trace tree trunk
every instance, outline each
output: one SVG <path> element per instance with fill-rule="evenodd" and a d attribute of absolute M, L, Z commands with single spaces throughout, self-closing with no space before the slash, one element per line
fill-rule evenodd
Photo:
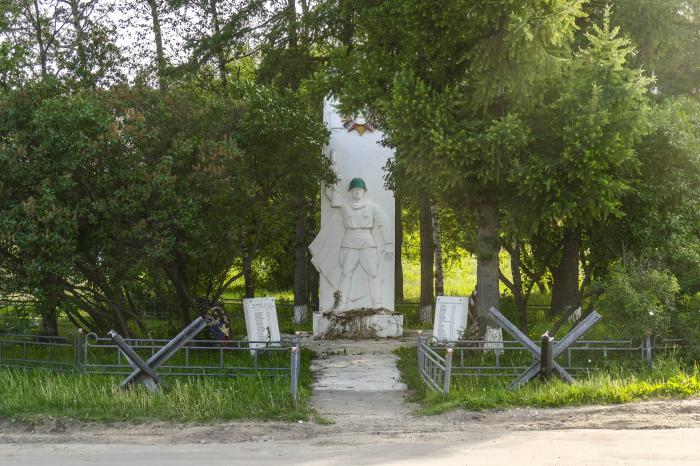
<path fill-rule="evenodd" d="M 402 253 L 403 237 L 403 232 L 401 206 L 400 198 L 395 191 L 395 272 L 395 301 L 399 303 L 404 302 L 403 279 Z"/>
<path fill-rule="evenodd" d="M 252 269 L 252 261 L 246 237 L 244 233 L 241 237 L 241 245 L 243 268 L 244 279 L 245 287 L 245 298 L 254 298 L 254 279 Z"/>
<path fill-rule="evenodd" d="M 147 0 L 150 8 L 152 20 L 152 27 L 156 50 L 156 61 L 158 81 L 160 90 L 167 90 L 167 83 L 165 77 L 165 60 L 162 36 L 158 8 L 157 0 Z"/>
<path fill-rule="evenodd" d="M 499 253 L 500 249 L 498 208 L 496 203 L 484 203 L 479 205 L 478 210 L 477 253 L 477 294 L 476 298 L 477 316 L 480 336 L 485 337 L 490 328 L 498 328 L 488 316 L 489 309 L 493 307 L 500 310 L 499 279 Z"/>
<path fill-rule="evenodd" d="M 554 316 L 578 306 L 579 302 L 579 273 L 580 233 L 567 228 L 564 234 L 564 238 L 562 254 L 560 262 L 554 271 L 553 276 L 552 296 L 550 308 L 550 315 Z"/>
<path fill-rule="evenodd" d="M 349 55 L 352 49 L 354 41 L 355 29 L 354 21 L 353 17 L 356 6 L 351 0 L 341 0 L 339 6 L 341 10 L 341 27 L 340 25 L 341 41 L 342 45 L 346 47 L 346 53 Z"/>
<path fill-rule="evenodd" d="M 444 296 L 444 277 L 443 264 L 442 247 L 440 225 L 438 206 L 433 204 L 431 207 L 431 215 L 433 234 L 434 253 L 435 271 L 435 296 Z"/>
<path fill-rule="evenodd" d="M 526 304 L 526 300 L 523 293 L 520 258 L 521 246 L 520 242 L 516 240 L 511 256 L 511 267 L 513 283 L 513 294 L 515 299 L 515 303 L 519 313 L 520 321 L 520 330 L 526 334 L 528 330 L 528 318 Z"/>
<path fill-rule="evenodd" d="M 165 267 L 165 271 L 170 281 L 174 288 L 180 309 L 180 318 L 182 323 L 186 325 L 191 321 L 191 309 L 194 307 L 195 303 L 188 290 L 182 277 L 181 267 L 176 258 L 176 263 L 173 263 Z"/>
<path fill-rule="evenodd" d="M 42 79 L 46 79 L 48 75 L 48 55 L 47 46 L 44 42 L 44 36 L 41 13 L 39 7 L 38 0 L 33 1 L 35 20 L 35 31 L 39 53 L 39 58 L 41 70 L 41 75 Z"/>
<path fill-rule="evenodd" d="M 307 259 L 306 255 L 307 248 L 306 241 L 307 235 L 306 220 L 307 216 L 305 208 L 305 195 L 300 191 L 296 194 L 295 205 L 296 215 L 295 244 L 294 281 L 293 285 L 294 299 L 294 311 L 293 320 L 295 324 L 303 324 L 308 319 L 307 298 L 307 279 L 306 275 Z"/>
<path fill-rule="evenodd" d="M 64 293 L 58 284 L 50 286 L 45 294 L 41 298 L 39 302 L 39 311 L 42 318 L 42 334 L 46 336 L 58 336 L 58 316 L 61 299 Z"/>
<path fill-rule="evenodd" d="M 422 324 L 427 325 L 432 324 L 432 308 L 434 299 L 433 292 L 434 288 L 433 277 L 434 253 L 432 225 L 431 203 L 428 195 L 421 192 L 419 201 L 420 245 L 421 275 L 420 318 Z"/>
<path fill-rule="evenodd" d="M 286 11 L 288 24 L 288 43 L 289 49 L 294 50 L 298 49 L 298 32 L 297 28 L 296 5 L 296 0 L 287 0 L 287 7 Z"/>
<path fill-rule="evenodd" d="M 78 62 L 77 73 L 80 79 L 81 84 L 86 84 L 91 87 L 95 87 L 90 71 L 86 51 L 86 42 L 84 30 L 82 26 L 80 11 L 78 7 L 78 0 L 70 0 L 69 4 L 71 12 L 72 23 L 76 33 L 76 46 L 78 58 Z"/>
<path fill-rule="evenodd" d="M 46 336 L 58 336 L 58 326 L 57 317 L 58 319 L 57 302 L 53 299 L 49 298 L 40 306 L 40 313 L 42 317 L 42 334 Z"/>
<path fill-rule="evenodd" d="M 218 70 L 222 88 L 224 94 L 226 94 L 228 89 L 228 85 L 226 63 L 225 53 L 221 44 L 221 36 L 219 16 L 218 14 L 217 5 L 218 0 L 210 0 L 210 5 L 212 20 L 212 26 L 214 30 L 214 52 L 217 59 Z"/>

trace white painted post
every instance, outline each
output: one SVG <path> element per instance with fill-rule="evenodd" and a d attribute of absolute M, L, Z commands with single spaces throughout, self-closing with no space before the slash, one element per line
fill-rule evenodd
<path fill-rule="evenodd" d="M 298 376 L 299 356 L 298 351 L 296 346 L 291 348 L 291 361 L 290 365 L 291 391 L 292 398 L 296 403 L 298 400 Z"/>
<path fill-rule="evenodd" d="M 645 335 L 645 355 L 646 363 L 649 369 L 653 368 L 652 351 L 651 332 L 646 332 Z"/>
<path fill-rule="evenodd" d="M 445 361 L 445 369 L 443 385 L 443 397 L 447 397 L 449 393 L 450 386 L 451 370 L 453 354 L 453 348 L 448 348 L 446 352 Z"/>
<path fill-rule="evenodd" d="M 79 328 L 76 336 L 75 347 L 75 368 L 76 372 L 83 372 L 84 368 L 84 363 L 85 337 L 83 329 Z"/>
<path fill-rule="evenodd" d="M 418 361 L 419 370 L 420 372 L 423 368 L 423 351 L 422 347 L 423 339 L 422 335 L 423 331 L 422 330 L 418 330 L 417 334 L 418 333 L 416 341 L 417 347 L 417 351 Z"/>
<path fill-rule="evenodd" d="M 301 331 L 295 331 L 295 341 L 294 345 L 301 351 Z"/>

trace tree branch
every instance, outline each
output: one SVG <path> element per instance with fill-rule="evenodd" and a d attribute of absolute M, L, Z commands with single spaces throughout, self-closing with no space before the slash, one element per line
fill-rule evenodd
<path fill-rule="evenodd" d="M 501 271 L 499 267 L 499 279 L 500 279 L 502 283 L 504 283 L 509 290 L 514 293 L 515 292 L 514 287 L 514 285 Z"/>

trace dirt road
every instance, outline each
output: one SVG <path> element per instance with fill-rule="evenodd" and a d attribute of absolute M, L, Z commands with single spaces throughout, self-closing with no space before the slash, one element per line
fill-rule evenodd
<path fill-rule="evenodd" d="M 333 440 L 320 442 L 310 445 L 308 441 L 259 443 L 151 445 L 135 444 L 59 444 L 27 446 L 0 445 L 0 462 L 4 465 L 43 466 L 72 466 L 82 464 L 113 466 L 122 465 L 328 465 L 541 465 L 700 465 L 697 443 L 700 430 L 683 430 L 677 431 L 630 431 L 588 430 L 541 432 L 531 431 L 498 435 L 475 433 L 464 436 L 445 435 L 431 441 L 380 438 L 362 440 L 352 437 L 340 442 Z"/>
<path fill-rule="evenodd" d="M 203 426 L 158 423 L 138 425 L 120 424 L 111 425 L 50 422 L 33 427 L 5 422 L 0 427 L 0 465 L 67 466 L 82 464 L 119 465 L 272 465 L 290 464 L 311 465 L 411 465 L 415 464 L 458 465 L 508 464 L 535 465 L 611 464 L 620 465 L 700 465 L 700 400 L 677 401 L 637 403 L 623 406 L 544 410 L 521 409 L 498 412 L 481 412 L 457 411 L 445 415 L 426 417 L 409 415 L 390 416 L 383 412 L 338 416 L 333 425 L 320 425 L 316 423 L 231 423 Z"/>

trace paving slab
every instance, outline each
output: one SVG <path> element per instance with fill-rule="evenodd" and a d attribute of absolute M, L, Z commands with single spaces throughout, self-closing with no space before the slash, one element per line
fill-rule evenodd
<path fill-rule="evenodd" d="M 396 365 L 398 358 L 394 355 L 371 354 L 369 355 L 340 355 L 328 356 L 317 359 L 312 363 L 312 371 L 316 379 L 312 386 L 312 390 L 381 391 L 406 391 L 406 385 L 400 381 L 400 375 Z"/>

